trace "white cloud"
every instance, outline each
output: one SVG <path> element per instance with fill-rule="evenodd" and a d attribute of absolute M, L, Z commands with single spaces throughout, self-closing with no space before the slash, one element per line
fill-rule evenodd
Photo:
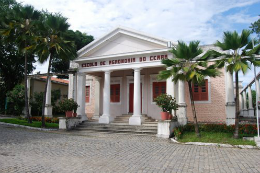
<path fill-rule="evenodd" d="M 189 0 L 129 0 L 125 1 L 119 0 L 36 0 L 16 0 L 19 2 L 24 2 L 24 4 L 31 4 L 37 9 L 47 9 L 51 12 L 59 12 L 67 17 L 72 29 L 81 31 L 93 35 L 96 39 L 119 25 L 135 29 L 158 37 L 162 37 L 173 41 L 182 40 L 187 41 L 196 40 L 200 40 L 202 44 L 211 44 L 222 38 L 223 32 L 229 30 L 231 31 L 237 29 L 232 25 L 250 23 L 256 20 L 257 16 L 250 16 L 246 10 L 241 11 L 234 14 L 223 15 L 224 12 L 237 7 L 245 7 L 260 1 L 258 0 Z M 242 77 L 240 78 L 246 81 L 248 77 Z M 47 69 L 46 65 L 43 69 Z"/>

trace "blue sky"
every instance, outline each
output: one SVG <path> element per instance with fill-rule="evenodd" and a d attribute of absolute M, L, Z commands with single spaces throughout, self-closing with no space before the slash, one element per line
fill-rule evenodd
<path fill-rule="evenodd" d="M 151 35 L 173 41 L 182 40 L 188 42 L 194 40 L 200 40 L 202 44 L 212 44 L 221 39 L 224 31 L 236 31 L 240 33 L 243 29 L 249 29 L 250 24 L 259 19 L 260 11 L 260 0 L 72 0 L 16 0 L 19 2 L 23 2 L 23 4 L 32 4 L 37 10 L 46 9 L 51 12 L 59 12 L 66 16 L 71 25 L 71 29 L 76 30 L 90 34 L 97 38 L 108 32 L 118 26 L 123 26 L 138 30 Z M 240 80 L 242 80 L 244 85 L 250 81 L 254 73 L 250 71 L 244 76 L 240 74 Z M 46 72 L 46 65 L 41 66 L 37 65 L 36 71 Z M 257 72 L 260 72 L 258 67 Z"/>

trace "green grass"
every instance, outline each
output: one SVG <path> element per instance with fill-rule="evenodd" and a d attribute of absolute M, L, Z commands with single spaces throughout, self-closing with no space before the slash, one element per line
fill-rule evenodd
<path fill-rule="evenodd" d="M 41 122 L 35 121 L 34 120 L 31 124 L 26 121 L 27 120 L 22 120 L 14 118 L 9 118 L 11 119 L 0 119 L 0 122 L 3 122 L 13 124 L 17 124 L 27 126 L 33 127 L 37 127 L 40 128 L 41 126 Z M 59 126 L 59 124 L 55 123 L 47 123 L 46 121 L 46 127 L 49 128 L 58 128 Z"/>
<path fill-rule="evenodd" d="M 179 142 L 197 142 L 214 143 L 218 143 L 236 145 L 251 145 L 255 146 L 255 142 L 253 141 L 247 141 L 242 139 L 242 137 L 238 138 L 240 139 L 235 139 L 233 138 L 233 134 L 229 133 L 225 133 L 207 132 L 201 132 L 201 137 L 199 138 L 197 138 L 195 132 L 184 132 L 181 139 L 178 139 Z"/>

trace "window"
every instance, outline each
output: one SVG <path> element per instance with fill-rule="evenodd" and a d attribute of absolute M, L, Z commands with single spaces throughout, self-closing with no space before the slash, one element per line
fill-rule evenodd
<path fill-rule="evenodd" d="M 113 102 L 120 102 L 120 84 L 112 84 L 110 87 L 110 101 Z"/>
<path fill-rule="evenodd" d="M 90 86 L 86 86 L 86 91 L 85 94 L 86 92 L 85 96 L 86 96 L 85 102 L 88 103 L 90 102 Z"/>
<path fill-rule="evenodd" d="M 165 94 L 166 92 L 166 82 L 153 82 L 153 102 L 154 100 L 157 96 L 158 96 L 162 94 Z"/>
<path fill-rule="evenodd" d="M 198 84 L 194 84 L 192 87 L 193 97 L 194 101 L 208 101 L 208 79 L 206 79 L 203 85 L 199 86 Z"/>

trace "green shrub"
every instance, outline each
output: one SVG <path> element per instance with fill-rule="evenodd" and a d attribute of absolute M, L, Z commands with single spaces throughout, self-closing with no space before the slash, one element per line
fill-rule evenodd
<path fill-rule="evenodd" d="M 8 100 L 8 110 L 7 108 L 8 114 L 21 115 L 25 105 L 25 98 L 24 85 L 16 85 L 13 90 L 8 92 L 7 94 Z"/>
<path fill-rule="evenodd" d="M 199 127 L 200 131 L 205 132 L 213 132 L 220 133 L 218 132 L 225 133 L 234 133 L 235 129 L 235 125 L 231 125 L 227 126 L 226 124 L 199 124 Z M 239 134 L 248 135 L 256 135 L 257 133 L 257 126 L 252 124 L 240 124 L 239 127 Z M 195 132 L 194 125 L 192 124 L 186 124 L 188 125 L 178 127 L 173 129 L 173 132 L 176 137 L 180 139 L 182 134 L 186 132 Z"/>
<path fill-rule="evenodd" d="M 73 111 L 74 109 L 74 113 L 76 111 L 79 106 L 72 98 L 70 99 L 64 99 L 59 102 L 59 106 L 61 111 L 65 112 L 68 111 Z"/>

